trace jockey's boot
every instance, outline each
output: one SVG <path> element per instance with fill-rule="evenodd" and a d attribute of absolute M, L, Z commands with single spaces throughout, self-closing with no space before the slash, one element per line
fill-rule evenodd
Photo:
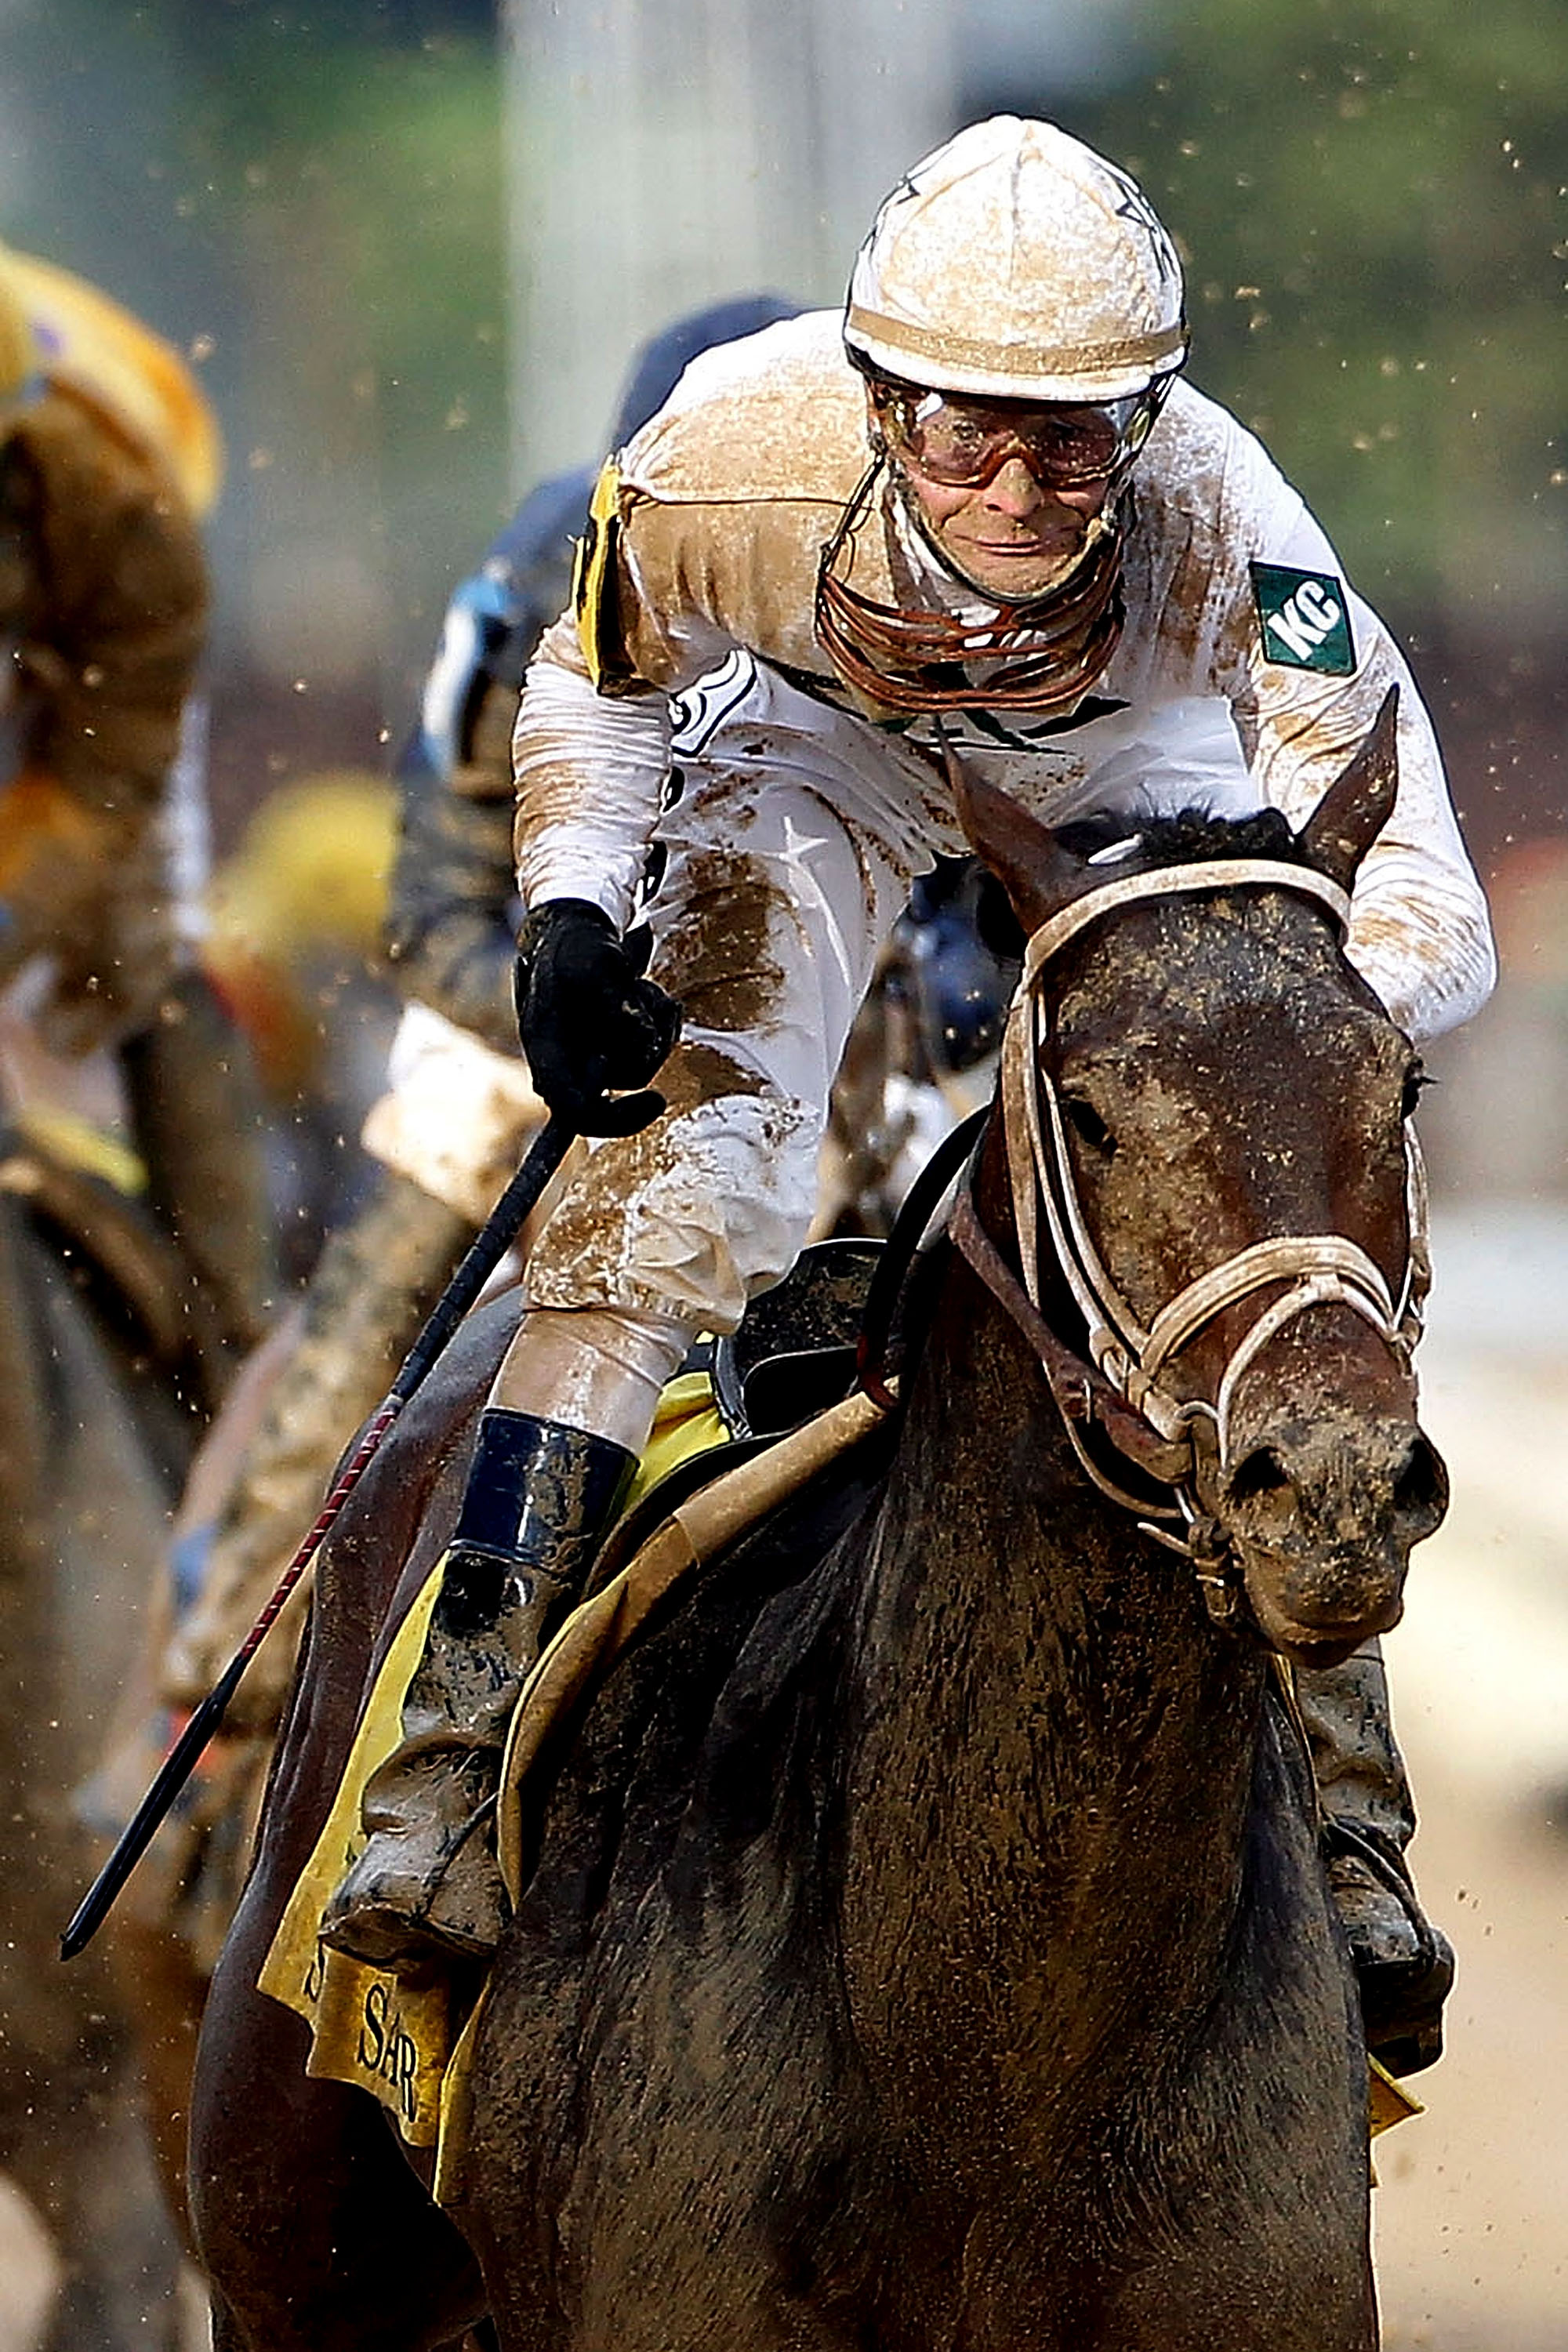
<path fill-rule="evenodd" d="M 1454 1978 L 1454 1954 L 1445 1936 L 1425 1916 L 1404 1856 L 1416 1822 L 1404 1761 L 1394 1735 L 1380 1645 L 1374 1639 L 1334 1668 L 1297 1670 L 1295 1680 L 1325 1817 L 1323 1841 L 1331 1889 L 1354 1959 L 1368 2048 L 1393 2074 L 1405 2076 L 1434 2063 L 1442 2053 L 1441 2011 Z"/>
<path fill-rule="evenodd" d="M 330 1947 L 375 1965 L 408 1969 L 437 1959 L 489 1957 L 506 1923 L 510 1906 L 495 1853 L 493 1822 L 500 1761 L 515 1700 L 542 1648 L 578 1596 L 636 1463 L 634 1454 L 606 1438 L 531 1415 L 491 1407 L 481 1415 L 475 1455 L 423 1655 L 408 1686 L 402 1715 L 402 1741 L 367 1781 L 362 1809 L 369 1841 L 327 1906 L 321 1934 Z"/>

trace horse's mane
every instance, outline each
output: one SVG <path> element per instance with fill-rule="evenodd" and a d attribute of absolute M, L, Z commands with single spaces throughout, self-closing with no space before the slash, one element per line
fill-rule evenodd
<path fill-rule="evenodd" d="M 1236 816 L 1219 815 L 1200 803 L 1174 812 L 1133 806 L 1077 819 L 1054 830 L 1057 841 L 1070 855 L 1084 861 L 1101 856 L 1110 874 L 1122 870 L 1121 861 L 1104 855 L 1125 844 L 1126 866 L 1142 869 L 1171 864 L 1206 862 L 1224 857 L 1259 856 L 1303 865 L 1310 862 L 1281 811 L 1268 807 Z M 1017 962 L 1024 951 L 1025 936 L 999 879 L 985 873 L 976 906 L 975 920 L 985 943 L 999 959 Z"/>
<path fill-rule="evenodd" d="M 1139 866 L 1204 862 L 1222 857 L 1261 856 L 1305 865 L 1309 860 L 1283 813 L 1270 806 L 1237 816 L 1218 815 L 1199 804 L 1173 812 L 1140 815 L 1134 811 L 1086 818 L 1058 829 L 1057 839 L 1073 855 L 1086 859 L 1124 843 L 1136 845 Z"/>

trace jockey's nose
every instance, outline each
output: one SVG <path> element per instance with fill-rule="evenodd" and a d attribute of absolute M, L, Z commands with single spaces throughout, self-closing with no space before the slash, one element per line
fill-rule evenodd
<path fill-rule="evenodd" d="M 1037 479 L 1020 455 L 1010 457 L 985 488 L 984 496 L 987 506 L 1016 520 L 1027 520 L 1047 501 L 1049 494 Z"/>

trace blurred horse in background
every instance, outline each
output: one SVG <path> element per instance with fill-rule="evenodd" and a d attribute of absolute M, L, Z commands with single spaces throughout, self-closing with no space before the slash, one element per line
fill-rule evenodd
<path fill-rule="evenodd" d="M 0 1129 L 0 1769 L 4 1783 L 5 1867 L 0 1873 L 0 2167 L 28 2200 L 58 2255 L 59 2284 L 45 2340 L 52 2352 L 117 2352 L 169 2342 L 181 2244 L 171 2210 L 184 2216 L 175 2148 L 169 2145 L 162 2188 L 149 2131 L 132 2016 L 140 1993 L 142 1958 L 130 1909 L 96 1948 L 62 1969 L 58 1938 L 105 1851 L 82 1817 L 76 1792 L 100 1760 L 107 1728 L 144 1710 L 147 1691 L 134 1687 L 175 1499 L 197 1436 L 196 1373 L 182 1307 L 190 1280 L 171 1243 L 132 1196 L 42 1137 L 14 1124 Z"/>

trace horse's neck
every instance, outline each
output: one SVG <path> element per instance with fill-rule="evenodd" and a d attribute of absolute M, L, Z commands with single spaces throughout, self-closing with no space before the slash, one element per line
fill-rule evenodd
<path fill-rule="evenodd" d="M 967 2044 L 983 2077 L 1024 2040 L 1046 2037 L 1067 2068 L 1104 2065 L 1151 2003 L 1201 2005 L 1211 1994 L 1236 1912 L 1264 1681 L 1258 1654 L 1212 1632 L 1186 1564 L 1137 1533 L 1131 1515 L 1101 1498 L 1079 1471 L 1033 1359 L 967 1273 L 955 1270 L 915 1383 L 900 1454 L 866 1554 L 864 1606 L 845 1701 L 848 1757 L 845 1952 L 862 2032 L 878 2038 L 870 2012 L 922 2016 L 952 2053 Z"/>

